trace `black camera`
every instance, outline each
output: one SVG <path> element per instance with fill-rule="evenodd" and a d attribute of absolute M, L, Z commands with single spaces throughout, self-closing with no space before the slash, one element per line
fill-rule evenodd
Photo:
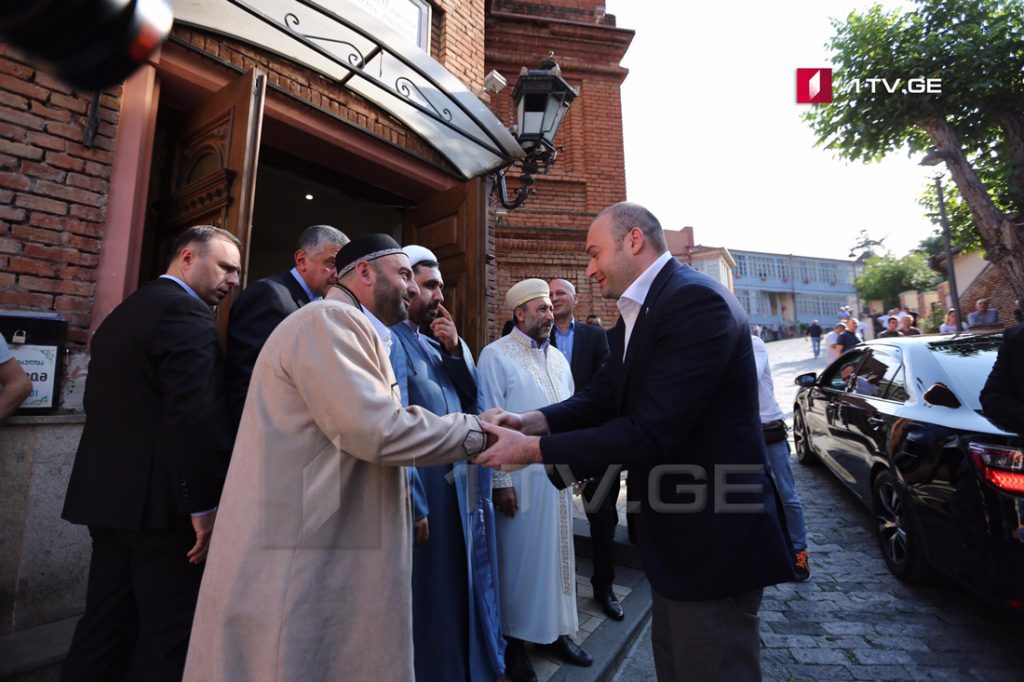
<path fill-rule="evenodd" d="M 170 31 L 173 17 L 168 0 L 4 0 L 0 5 L 0 37 L 20 49 L 38 66 L 80 90 L 98 90 L 121 82 L 152 54 Z"/>

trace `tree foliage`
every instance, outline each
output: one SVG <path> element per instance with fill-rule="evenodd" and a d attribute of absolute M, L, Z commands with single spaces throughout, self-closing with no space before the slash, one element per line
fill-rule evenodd
<path fill-rule="evenodd" d="M 945 155 L 945 168 L 953 182 L 944 183 L 953 242 L 963 246 L 984 248 L 987 258 L 1002 266 L 1018 295 L 1024 294 L 1024 153 L 1024 0 L 916 0 L 912 11 L 887 11 L 877 5 L 863 12 L 853 12 L 843 21 L 833 21 L 836 32 L 830 44 L 835 82 L 833 103 L 811 107 L 805 116 L 823 146 L 845 159 L 872 162 L 898 150 L 907 150 L 914 159 L 934 147 Z M 941 94 L 890 92 L 884 87 L 864 87 L 870 77 L 904 84 L 911 78 L 941 79 Z M 938 207 L 933 183 L 923 188 L 922 205 L 938 225 Z"/>
<path fill-rule="evenodd" d="M 898 304 L 899 293 L 908 290 L 929 290 L 937 284 L 937 275 L 927 266 L 927 256 L 923 253 L 915 251 L 899 258 L 890 254 L 872 257 L 867 260 L 862 274 L 858 277 L 857 288 L 862 298 L 866 300 L 882 300 L 887 309 Z"/>

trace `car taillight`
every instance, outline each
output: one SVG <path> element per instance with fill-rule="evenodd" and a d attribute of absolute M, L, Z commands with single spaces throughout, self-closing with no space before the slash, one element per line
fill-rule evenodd
<path fill-rule="evenodd" d="M 979 473 L 988 481 L 1000 489 L 1015 493 L 1024 493 L 1024 453 L 1020 448 L 973 442 L 967 446 L 972 460 Z"/>

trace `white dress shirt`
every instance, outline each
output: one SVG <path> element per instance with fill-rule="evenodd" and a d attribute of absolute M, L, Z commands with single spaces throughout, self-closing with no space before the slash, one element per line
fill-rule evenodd
<path fill-rule="evenodd" d="M 623 360 L 625 359 L 632 331 L 644 302 L 657 275 L 667 262 L 672 259 L 671 253 L 667 251 L 659 256 L 642 274 L 635 279 L 617 301 L 617 305 L 625 325 Z"/>

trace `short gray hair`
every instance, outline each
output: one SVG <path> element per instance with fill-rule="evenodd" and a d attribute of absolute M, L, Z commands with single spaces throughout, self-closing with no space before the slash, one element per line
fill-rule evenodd
<path fill-rule="evenodd" d="M 645 238 L 655 249 L 659 253 L 666 251 L 667 247 L 663 229 L 657 218 L 647 209 L 639 204 L 624 201 L 612 205 L 604 209 L 596 216 L 595 220 L 607 215 L 611 219 L 613 234 L 620 244 L 631 229 L 635 227 L 641 230 Z"/>
<path fill-rule="evenodd" d="M 348 237 L 335 227 L 327 225 L 315 225 L 305 229 L 301 234 L 298 240 L 297 249 L 309 253 L 315 253 L 326 244 L 331 244 L 336 245 L 340 248 L 350 241 Z"/>

